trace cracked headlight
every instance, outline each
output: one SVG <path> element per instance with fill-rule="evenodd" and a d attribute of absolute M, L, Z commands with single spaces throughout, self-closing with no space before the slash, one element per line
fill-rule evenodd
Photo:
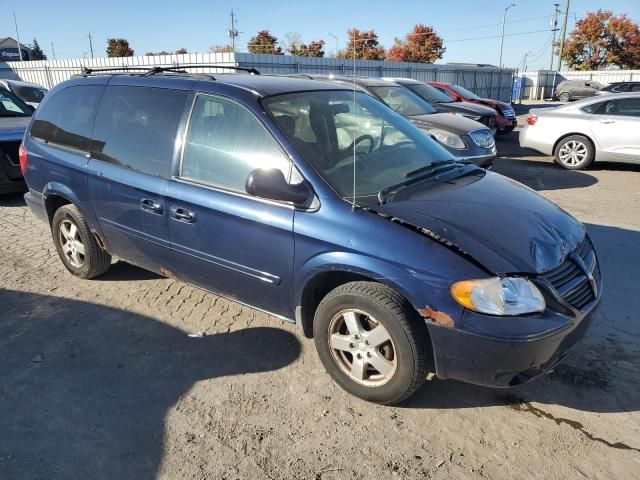
<path fill-rule="evenodd" d="M 444 145 L 450 148 L 457 149 L 465 149 L 466 146 L 462 139 L 457 135 L 453 133 L 443 130 L 439 129 L 429 129 L 425 131 L 432 136 L 438 141 Z"/>
<path fill-rule="evenodd" d="M 466 308 L 481 313 L 508 316 L 539 312 L 545 309 L 546 303 L 539 289 L 528 279 L 516 277 L 492 278 L 467 280 L 454 283 L 450 288 L 451 295 L 457 302 Z"/>

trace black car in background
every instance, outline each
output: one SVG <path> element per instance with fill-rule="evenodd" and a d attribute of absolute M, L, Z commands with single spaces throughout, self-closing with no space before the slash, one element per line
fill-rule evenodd
<path fill-rule="evenodd" d="M 34 110 L 33 108 L 8 91 L 0 89 L 0 194 L 16 193 L 26 190 L 26 185 L 23 178 L 20 167 L 18 150 L 24 134 Z"/>
<path fill-rule="evenodd" d="M 393 81 L 407 88 L 430 104 L 435 109 L 440 113 L 455 113 L 484 124 L 495 134 L 496 126 L 496 114 L 495 110 L 489 107 L 467 103 L 457 102 L 447 95 L 433 87 L 417 80 L 406 78 L 384 78 Z"/>
<path fill-rule="evenodd" d="M 601 95 L 611 93 L 619 93 L 640 92 L 640 82 L 629 81 L 627 82 L 615 82 L 611 83 L 606 86 L 595 92 L 595 95 Z"/>

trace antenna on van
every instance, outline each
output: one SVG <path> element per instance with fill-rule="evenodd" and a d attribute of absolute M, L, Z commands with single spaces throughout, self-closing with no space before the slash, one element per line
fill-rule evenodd
<path fill-rule="evenodd" d="M 353 51 L 353 111 L 352 115 L 353 119 L 353 130 L 354 134 L 353 145 L 353 181 L 352 204 L 352 211 L 355 211 L 356 207 L 356 150 L 357 128 L 357 122 L 356 118 L 357 114 L 356 105 L 356 41 L 355 28 L 352 32 L 353 38 L 352 37 Z"/>

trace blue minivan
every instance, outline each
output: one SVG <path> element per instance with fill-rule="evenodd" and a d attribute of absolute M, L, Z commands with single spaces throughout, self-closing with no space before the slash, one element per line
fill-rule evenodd
<path fill-rule="evenodd" d="M 461 163 L 413 124 L 371 96 L 336 83 L 254 74 L 206 74 L 158 68 L 143 72 L 90 72 L 57 85 L 39 106 L 20 148 L 20 164 L 30 191 L 24 197 L 35 214 L 50 224 L 54 243 L 64 266 L 74 275 L 88 279 L 106 273 L 114 257 L 188 283 L 296 323 L 305 337 L 313 338 L 323 366 L 341 387 L 362 399 L 392 405 L 406 399 L 424 383 L 427 373 L 493 387 L 516 386 L 545 372 L 564 358 L 584 333 L 603 292 L 596 253 L 583 225 L 552 203 L 514 181 L 471 164 Z"/>

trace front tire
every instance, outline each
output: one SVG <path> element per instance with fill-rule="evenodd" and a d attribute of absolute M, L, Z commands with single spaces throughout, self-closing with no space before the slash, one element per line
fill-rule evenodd
<path fill-rule="evenodd" d="M 344 390 L 364 400 L 387 405 L 397 404 L 411 396 L 424 382 L 428 368 L 428 336 L 426 328 L 411 305 L 395 291 L 383 285 L 372 282 L 353 282 L 338 287 L 329 293 L 321 302 L 316 311 L 314 322 L 314 340 L 318 354 L 326 370 Z"/>
<path fill-rule="evenodd" d="M 590 140 L 581 135 L 571 135 L 561 140 L 556 147 L 555 152 L 555 161 L 564 168 L 570 170 L 579 170 L 584 169 L 590 165 L 593 161 L 595 156 L 595 150 Z"/>
<path fill-rule="evenodd" d="M 64 265 L 71 274 L 84 279 L 90 279 L 103 274 L 111 267 L 111 255 L 100 247 L 79 210 L 73 205 L 64 205 L 55 212 L 52 222 L 52 230 L 53 240 L 57 251 Z"/>
<path fill-rule="evenodd" d="M 568 92 L 561 92 L 558 97 L 560 101 L 565 102 L 569 102 L 571 99 L 570 93 Z"/>

